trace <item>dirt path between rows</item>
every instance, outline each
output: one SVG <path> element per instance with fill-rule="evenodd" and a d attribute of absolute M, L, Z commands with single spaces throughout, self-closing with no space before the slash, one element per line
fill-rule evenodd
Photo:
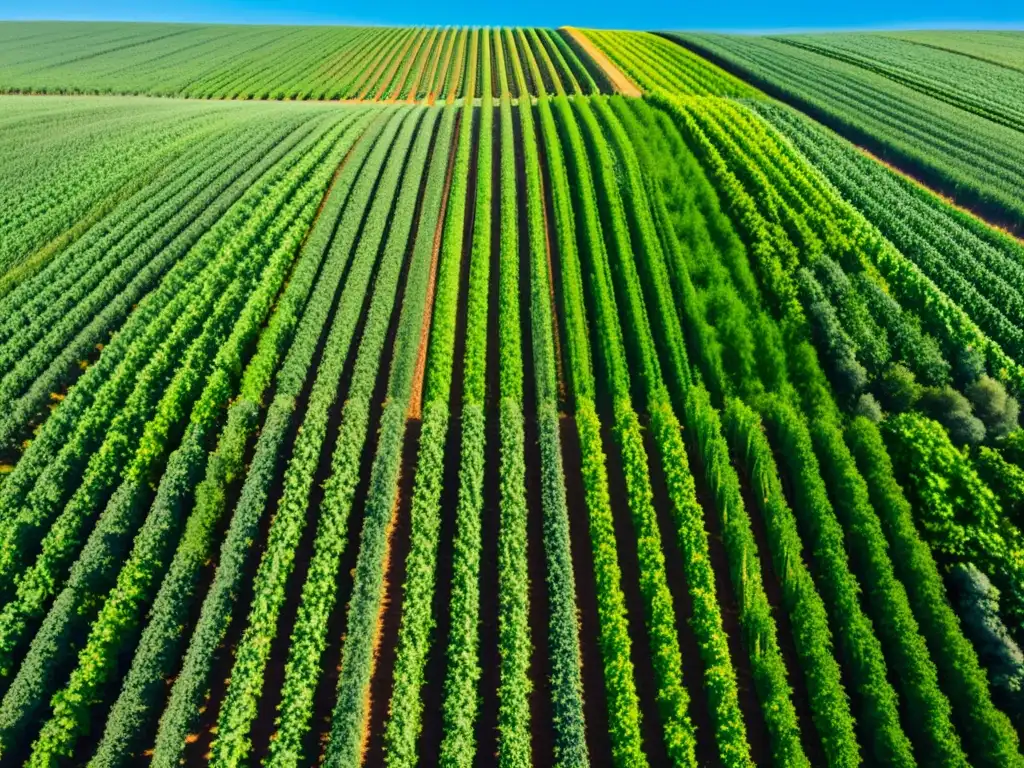
<path fill-rule="evenodd" d="M 1018 233 L 1012 230 L 1009 223 L 997 221 L 972 208 L 967 204 L 946 194 L 940 189 L 931 185 L 926 181 L 914 174 L 909 167 L 899 166 L 859 144 L 855 144 L 855 148 L 862 154 L 870 158 L 916 186 L 939 198 L 948 205 L 968 216 L 1018 242 L 1024 245 L 1024 233 Z"/>
<path fill-rule="evenodd" d="M 421 419 L 422 396 L 433 311 L 437 274 L 452 180 L 454 171 L 455 157 L 463 120 L 463 113 L 461 109 L 456 116 L 449 154 L 448 163 L 438 220 L 435 227 L 432 252 L 419 345 L 409 402 L 407 419 Z"/>
<path fill-rule="evenodd" d="M 611 62 L 609 58 L 594 45 L 580 30 L 570 27 L 564 27 L 559 31 L 564 31 L 593 61 L 596 65 L 604 71 L 617 93 L 630 97 L 642 97 L 642 92 L 626 75 Z"/>

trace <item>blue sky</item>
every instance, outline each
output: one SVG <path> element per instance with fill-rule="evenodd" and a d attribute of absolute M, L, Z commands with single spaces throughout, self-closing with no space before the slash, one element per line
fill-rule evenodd
<path fill-rule="evenodd" d="M 1020 0 L 877 0 L 716 0 L 691 3 L 663 0 L 509 0 L 491 5 L 474 0 L 457 0 L 453 2 L 424 2 L 420 0 L 358 0 L 344 4 L 313 0 L 182 0 L 159 4 L 125 0 L 41 0 L 30 4 L 22 0 L 0 0 L 0 18 L 98 19 L 268 23 L 346 24 L 359 23 L 381 24 L 570 25 L 615 28 L 740 30 L 901 27 L 1024 27 L 1024 3 Z"/>

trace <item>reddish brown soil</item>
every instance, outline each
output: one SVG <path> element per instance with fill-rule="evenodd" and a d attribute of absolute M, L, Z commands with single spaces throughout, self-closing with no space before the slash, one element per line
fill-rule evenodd
<path fill-rule="evenodd" d="M 418 81 L 410 90 L 409 102 L 413 104 L 416 100 L 416 94 L 421 87 L 427 87 L 431 86 L 443 59 L 448 40 L 447 29 L 443 28 L 437 28 L 428 48 L 424 55 L 423 65 L 419 68 Z"/>
<path fill-rule="evenodd" d="M 1023 244 L 1024 244 L 1024 235 L 1014 230 L 1009 222 L 996 220 L 973 208 L 960 202 L 936 187 L 930 185 L 910 167 L 895 164 L 874 153 L 864 146 L 856 145 L 857 150 L 919 187 L 940 198 L 947 204 L 955 208 L 961 212 L 974 218 L 986 225 Z"/>
<path fill-rule="evenodd" d="M 486 455 L 481 532 L 482 544 L 480 562 L 480 614 L 479 659 L 482 672 L 480 682 L 481 704 L 476 727 L 478 765 L 492 765 L 497 753 L 498 689 L 500 682 L 500 656 L 498 650 L 498 539 L 500 524 L 499 462 L 500 440 L 498 413 L 499 381 L 499 342 L 498 331 L 500 235 L 500 121 L 496 119 L 492 123 L 491 229 L 490 277 L 489 281 L 486 372 L 487 395 L 485 408 L 486 422 Z"/>
<path fill-rule="evenodd" d="M 383 734 L 393 683 L 393 674 L 402 609 L 402 589 L 405 582 L 405 566 L 410 545 L 411 525 L 410 516 L 421 421 L 416 419 L 407 422 L 403 439 L 400 473 L 387 534 L 387 547 L 384 567 L 385 583 L 376 629 L 373 667 L 367 693 L 368 699 L 364 724 L 364 762 L 384 764 Z M 390 370 L 394 359 L 396 338 L 401 315 L 397 308 L 404 306 L 408 284 L 408 272 L 423 221 L 423 206 L 429 175 L 426 171 L 421 178 L 413 217 L 414 225 L 408 236 L 402 271 L 391 314 L 380 370 Z M 372 398 L 374 419 L 370 423 L 379 423 L 388 386 L 388 376 L 378 376 Z M 435 151 L 440 124 L 435 123 L 430 142 L 430 155 Z M 380 433 L 374 432 L 369 456 L 376 457 Z M 436 240 L 437 225 L 433 232 Z"/>
<path fill-rule="evenodd" d="M 531 718 L 532 756 L 535 763 L 545 765 L 554 763 L 554 735 L 551 696 L 548 629 L 550 620 L 548 600 L 546 545 L 544 534 L 544 513 L 541 495 L 541 456 L 537 419 L 537 398 L 533 349 L 533 321 L 531 311 L 531 255 L 528 218 L 523 140 L 519 110 L 530 107 L 522 103 L 513 108 L 519 256 L 519 301 L 523 372 L 523 400 L 527 512 L 527 549 L 529 584 L 529 622 L 533 651 L 531 660 L 530 677 L 533 683 L 531 695 Z"/>
<path fill-rule="evenodd" d="M 446 671 L 450 618 L 449 609 L 451 589 L 453 544 L 456 530 L 455 514 L 458 497 L 459 457 L 461 453 L 461 432 L 460 423 L 463 395 L 463 371 L 467 318 L 467 303 L 460 300 L 457 304 L 455 341 L 453 352 L 452 386 L 449 398 L 450 416 L 445 451 L 446 458 L 440 503 L 441 519 L 438 541 L 437 564 L 433 611 L 436 622 L 432 649 L 427 659 L 421 696 L 423 700 L 423 724 L 418 748 L 421 764 L 436 765 L 443 732 L 443 688 Z M 463 250 L 461 255 L 459 281 L 459 296 L 465 296 L 468 289 L 470 260 L 475 212 L 479 121 L 472 118 L 466 129 L 472 132 L 466 208 L 463 223 Z"/>
<path fill-rule="evenodd" d="M 601 432 L 603 447 L 607 460 L 609 489 L 615 534 L 625 600 L 635 680 L 641 713 L 641 733 L 643 749 L 652 765 L 671 765 L 664 742 L 662 722 L 657 700 L 658 687 L 646 623 L 645 603 L 640 587 L 640 568 L 637 547 L 637 540 L 628 503 L 628 497 L 619 448 L 613 437 L 608 414 L 601 414 L 602 421 Z"/>
<path fill-rule="evenodd" d="M 739 479 L 745 507 L 748 512 L 758 550 L 762 579 L 776 624 L 779 644 L 787 670 L 787 678 L 793 690 L 793 700 L 800 726 L 801 742 L 805 752 L 814 765 L 825 764 L 825 756 L 814 724 L 804 672 L 799 662 L 793 637 L 793 631 L 788 614 L 783 605 L 782 591 L 772 563 L 767 530 L 763 516 L 759 513 L 750 484 L 750 478 L 744 468 L 734 461 Z"/>
<path fill-rule="evenodd" d="M 430 268 L 416 366 L 409 400 L 408 419 L 421 419 L 422 396 L 436 284 L 436 280 L 449 196 L 454 169 L 454 160 L 461 130 L 463 114 L 460 110 L 456 117 L 448 161 L 448 165 L 437 224 L 435 230 Z"/>
<path fill-rule="evenodd" d="M 438 52 L 433 57 L 433 62 L 424 81 L 429 88 L 425 98 L 427 104 L 433 106 L 436 100 L 435 83 L 438 72 L 444 72 L 450 59 L 452 46 L 454 38 L 449 39 L 449 32 L 456 34 L 456 30 L 446 30 L 441 31 L 438 43 Z M 416 94 L 414 90 L 410 95 L 410 102 L 415 101 Z"/>
<path fill-rule="evenodd" d="M 693 615 L 693 605 L 685 572 L 683 554 L 678 543 L 678 537 L 671 510 L 672 506 L 659 454 L 649 430 L 646 417 L 642 417 L 644 446 L 649 459 L 649 474 L 665 560 L 666 576 L 675 611 L 676 633 L 680 648 L 683 682 L 692 700 L 688 712 L 696 729 L 696 754 L 699 765 L 719 765 L 720 761 L 715 738 L 715 731 L 705 690 L 705 667 L 701 657 L 698 639 L 690 625 Z"/>
<path fill-rule="evenodd" d="M 340 426 L 346 394 L 349 390 L 358 344 L 354 342 L 362 336 L 370 298 L 368 294 L 364 302 L 338 388 L 338 395 L 329 412 L 327 431 L 308 500 L 305 527 L 296 552 L 294 569 L 287 582 L 285 599 L 278 620 L 277 628 L 264 676 L 264 685 L 250 735 L 254 762 L 259 763 L 268 752 L 270 736 L 274 732 L 277 708 L 280 698 L 291 637 L 302 596 L 302 588 L 307 578 L 324 496 L 324 485 L 331 475 L 333 452 Z M 365 474 L 376 440 L 369 440 L 364 448 L 361 460 L 361 474 Z M 358 535 L 354 508 L 350 511 L 348 548 Z M 362 498 L 364 493 L 355 497 Z"/>
<path fill-rule="evenodd" d="M 574 419 L 563 415 L 560 419 L 560 431 L 570 526 L 570 537 L 580 625 L 580 639 L 586 732 L 588 752 L 595 765 L 604 761 L 612 754 L 601 649 L 596 581 L 583 482 L 579 438 Z"/>
<path fill-rule="evenodd" d="M 391 74 L 385 80 L 385 86 L 392 76 L 402 56 L 416 35 L 415 33 L 409 36 L 401 49 L 397 49 L 393 46 L 387 50 L 381 51 L 378 60 L 369 66 L 358 84 L 359 90 L 357 99 L 365 99 L 373 85 L 387 69 L 391 67 Z M 379 100 L 379 94 L 369 100 Z M 392 66 L 391 62 L 395 62 Z"/>
<path fill-rule="evenodd" d="M 408 55 L 408 61 L 404 66 L 400 80 L 404 82 L 406 75 L 415 59 L 415 55 L 422 43 L 427 30 L 422 30 L 411 36 L 386 71 L 386 74 L 376 95 L 375 100 L 381 101 L 384 95 L 395 80 L 395 78 Z M 396 83 L 396 92 L 400 89 L 401 83 Z M 395 101 L 394 96 L 387 101 Z"/>
<path fill-rule="evenodd" d="M 762 708 L 754 685 L 753 672 L 748 650 L 744 642 L 740 622 L 739 609 L 730 576 L 729 561 L 722 538 L 722 531 L 715 505 L 714 496 L 706 481 L 699 449 L 692 441 L 687 446 L 689 460 L 695 483 L 697 499 L 704 512 L 704 519 L 709 541 L 709 554 L 715 576 L 716 594 L 734 668 L 736 673 L 739 702 L 747 730 L 747 737 L 754 763 L 765 764 L 770 762 L 770 742 Z"/>
<path fill-rule="evenodd" d="M 593 61 L 600 69 L 604 71 L 618 94 L 631 97 L 641 97 L 643 92 L 596 47 L 580 30 L 570 27 L 564 27 L 559 31 L 563 31 L 568 35 L 572 37 L 574 41 Z"/>
<path fill-rule="evenodd" d="M 451 103 L 457 98 L 459 85 L 465 63 L 467 46 L 471 46 L 470 37 L 472 33 L 468 32 L 460 32 L 457 49 L 454 54 L 455 58 L 454 68 L 450 82 L 449 89 L 446 95 L 446 102 Z M 471 92 L 467 89 L 467 95 L 471 97 Z M 475 57 L 472 65 L 475 67 Z"/>
<path fill-rule="evenodd" d="M 411 506 L 415 477 L 416 458 L 421 424 L 420 420 L 410 420 L 407 424 L 402 453 L 402 469 L 388 532 L 388 546 L 384 568 L 385 578 L 383 601 L 375 633 L 375 648 L 373 672 L 367 694 L 369 700 L 367 710 L 368 714 L 364 731 L 364 764 L 371 766 L 384 765 L 384 745 L 383 736 L 394 679 L 394 666 L 397 653 L 397 641 L 402 611 L 402 586 L 405 582 L 406 562 L 411 543 Z"/>
<path fill-rule="evenodd" d="M 428 33 L 425 29 L 422 34 L 418 35 L 416 42 L 405 64 L 402 68 L 401 74 L 395 85 L 393 95 L 387 100 L 390 102 L 396 102 L 400 98 L 400 94 L 409 78 L 410 73 L 417 60 L 424 45 L 430 43 L 436 30 Z M 422 68 L 418 68 L 414 76 L 414 88 L 422 73 Z"/>

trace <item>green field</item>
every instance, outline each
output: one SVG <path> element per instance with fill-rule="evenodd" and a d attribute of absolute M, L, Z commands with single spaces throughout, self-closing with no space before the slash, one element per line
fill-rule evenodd
<path fill-rule="evenodd" d="M 286 27 L 0 22 L 0 454 L 0 763 L 31 766 L 254 765 L 986 766 L 1022 765 L 1024 630 L 1024 251 L 1018 106 L 1024 107 L 1019 37 L 1000 33 L 888 33 L 755 37 L 563 29 Z"/>

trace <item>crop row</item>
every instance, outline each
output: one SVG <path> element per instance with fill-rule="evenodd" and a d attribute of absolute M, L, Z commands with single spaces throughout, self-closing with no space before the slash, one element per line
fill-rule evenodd
<path fill-rule="evenodd" d="M 281 358 L 286 356 L 285 371 L 305 355 L 307 368 L 313 353 L 310 337 L 318 335 L 330 301 L 326 298 L 334 293 L 347 255 L 335 252 L 327 259 L 329 243 L 375 129 L 371 128 L 352 136 L 350 142 L 360 141 L 347 158 L 343 173 L 337 178 L 319 218 L 303 248 L 303 255 L 242 378 L 239 399 L 230 406 L 216 448 L 207 457 L 203 479 L 196 476 L 201 467 L 192 466 L 182 474 L 189 481 L 167 492 L 181 494 L 194 482 L 194 505 L 184 525 L 184 531 L 153 604 L 150 619 L 143 632 L 119 696 L 110 713 L 94 762 L 98 765 L 120 765 L 139 748 L 139 735 L 153 725 L 163 677 L 169 674 L 181 652 L 182 638 L 178 631 L 195 600 L 196 583 L 202 563 L 211 556 L 213 531 L 225 511 L 225 492 L 242 471 L 243 454 L 256 429 L 260 406 Z M 283 381 L 278 384 L 276 405 L 288 397 Z M 264 431 L 271 435 L 278 420 L 269 415 Z"/>
<path fill-rule="evenodd" d="M 955 193 L 957 198 L 980 206 L 1002 218 L 1019 222 L 1024 214 L 1021 204 L 1021 152 L 1018 131 L 969 111 L 953 108 L 941 99 L 885 77 L 881 74 L 769 38 L 682 33 L 672 35 L 686 46 L 742 75 L 745 79 L 829 124 L 849 138 L 908 165 L 921 175 Z"/>
<path fill-rule="evenodd" d="M 387 152 L 376 189 L 365 218 L 362 234 L 355 249 L 313 386 L 284 477 L 284 490 L 269 530 L 267 546 L 255 576 L 253 601 L 235 655 L 230 684 L 219 714 L 217 739 L 212 746 L 211 761 L 219 765 L 235 765 L 245 760 L 250 747 L 249 740 L 250 725 L 255 713 L 271 642 L 276 633 L 279 614 L 285 599 L 286 586 L 294 566 L 295 551 L 308 519 L 306 512 L 314 477 L 328 433 L 328 413 L 339 395 L 339 383 L 354 337 L 397 190 L 402 179 L 405 159 L 423 113 L 416 111 L 397 112 L 377 145 L 382 156 Z"/>
<path fill-rule="evenodd" d="M 851 547 L 850 562 L 877 604 L 870 609 L 877 623 L 882 646 L 875 645 L 875 676 L 882 681 L 886 666 L 896 672 L 899 694 L 918 701 L 907 725 L 915 743 L 915 751 L 923 755 L 944 755 L 943 760 L 963 760 L 951 723 L 951 714 L 945 690 L 939 691 L 936 672 L 924 646 L 926 640 L 915 626 L 918 617 L 912 617 L 909 598 L 895 578 L 893 562 L 882 554 L 885 548 L 878 520 L 866 504 L 867 492 L 853 466 L 853 458 L 839 449 L 841 440 L 827 413 L 833 407 L 822 395 L 828 388 L 823 382 L 813 383 L 819 372 L 808 378 L 810 358 L 804 357 L 800 364 L 805 370 L 794 380 L 802 381 L 800 402 L 810 413 L 823 412 L 812 424 L 811 433 L 816 436 L 813 450 L 808 435 L 790 443 L 790 447 L 803 444 L 802 455 L 790 469 L 794 477 L 804 477 L 804 495 L 795 508 L 798 512 L 814 510 L 814 523 L 800 524 L 806 534 L 831 530 L 833 544 L 819 551 L 832 558 L 843 550 L 841 528 L 824 513 L 825 484 L 836 483 L 834 499 L 838 509 L 844 516 L 843 525 L 858 533 L 847 541 Z M 787 210 L 789 203 L 798 203 L 801 195 L 812 195 L 816 192 L 808 186 L 792 187 L 787 193 L 784 185 L 777 184 L 766 198 L 757 204 L 743 198 L 742 187 L 729 187 L 740 179 L 751 185 L 760 184 L 759 189 L 766 189 L 764 177 L 756 175 L 755 170 L 774 172 L 764 164 L 737 168 L 737 176 L 716 175 L 714 154 L 702 157 L 711 167 L 713 180 L 727 191 L 726 200 L 736 210 L 745 212 L 740 218 L 755 254 L 759 241 L 786 242 L 787 237 L 776 229 L 775 234 L 762 216 L 775 216 L 779 227 L 787 223 L 781 212 Z M 786 294 L 786 273 L 766 251 L 755 264 L 769 295 L 777 285 L 776 300 L 779 310 L 791 318 L 791 323 L 802 323 L 799 312 L 791 301 L 779 301 Z M 852 619 L 848 606 L 832 618 L 840 639 L 849 631 L 861 636 L 855 657 L 846 653 L 844 665 L 857 658 L 864 664 L 871 655 L 865 655 L 865 641 L 876 642 L 869 624 L 856 631 L 851 623 L 843 630 L 844 622 Z M 792 411 L 784 417 L 774 417 L 772 421 L 781 431 L 772 439 L 795 439 L 800 433 L 799 420 Z M 896 729 L 887 749 L 891 749 L 905 739 L 900 732 L 895 707 L 883 698 L 877 698 L 875 705 L 879 714 L 888 708 L 888 718 Z M 820 574 L 837 580 L 844 567 L 839 560 L 820 568 Z M 849 600 L 838 601 L 838 595 L 829 588 L 823 591 L 827 605 L 852 605 Z M 987 724 L 996 733 L 1002 732 L 1000 739 L 1006 739 L 1006 733 L 997 717 Z M 721 134 L 711 134 L 721 136 L 719 146 L 733 152 L 735 146 Z M 824 471 L 824 484 L 815 465 L 815 451 Z M 699 148 L 702 135 L 693 133 L 689 139 Z M 909 744 L 905 744 L 902 760 L 907 759 Z M 875 736 L 885 735 L 884 728 L 875 730 Z M 884 689 L 875 687 L 872 696 L 877 696 Z M 799 238 L 802 232 L 795 227 L 791 232 Z M 792 339 L 785 344 L 796 351 Z M 777 208 L 768 207 L 774 198 Z M 791 457 L 795 455 L 791 450 L 783 454 Z M 812 495 L 819 500 L 812 504 Z M 893 621 L 901 622 L 896 629 Z M 818 586 L 827 586 L 827 580 Z M 856 590 L 854 585 L 845 589 Z"/>
<path fill-rule="evenodd" d="M 186 465 L 201 456 L 199 448 L 232 390 L 231 377 L 240 375 L 240 365 L 275 298 L 332 174 L 331 155 L 337 165 L 345 146 L 338 142 L 344 123 L 324 134 L 313 152 L 274 185 L 264 181 L 272 191 L 261 207 L 247 210 L 249 224 L 229 238 L 203 240 L 206 248 L 220 249 L 220 255 L 211 261 L 206 282 L 187 284 L 180 300 L 192 303 L 193 313 L 185 312 L 174 324 L 166 343 L 195 332 L 182 365 L 167 381 L 167 388 L 157 402 L 144 382 L 166 358 L 154 355 L 136 389 L 103 438 L 110 449 L 94 454 L 81 478 L 83 483 L 42 540 L 39 559 L 16 579 L 18 591 L 4 609 L 11 616 L 5 636 L 6 653 L 17 653 L 24 624 L 38 614 L 62 586 L 66 567 L 77 557 L 69 582 L 49 611 L 4 699 L 5 734 L 19 733 L 46 693 L 68 670 L 70 628 L 85 622 L 118 571 L 110 569 L 133 536 L 149 503 L 149 475 L 153 464 L 164 462 L 169 440 L 176 442 L 191 409 L 192 419 L 182 460 Z M 140 589 L 146 589 L 146 568 L 161 557 L 162 529 L 176 526 L 177 505 L 166 495 L 174 490 L 169 483 L 158 496 L 130 563 Z M 41 760 L 52 748 L 59 753 L 73 747 L 77 716 L 59 718 L 59 712 L 36 750 Z M 144 430 L 128 432 L 133 413 L 153 413 Z M 81 542 L 83 523 L 99 514 L 99 522 L 87 542 Z M 207 321 L 196 326 L 195 314 L 211 307 Z M 60 704 L 89 705 L 76 694 Z M 225 290 L 210 306 L 220 275 Z M 71 684 L 87 684 L 88 665 Z M 113 603 L 128 611 L 132 595 L 123 594 L 124 602 Z M 250 266 L 234 273 L 233 257 Z M 90 653 L 84 660 L 103 662 L 102 653 Z M 45 522 L 22 516 L 21 520 L 45 527 Z M 38 485 L 26 500 L 40 499 Z M 263 278 L 258 290 L 248 281 Z M 202 397 L 198 386 L 209 375 Z M 118 614 L 106 614 L 104 621 L 117 620 Z M 38 503 L 25 511 L 38 511 Z M 84 543 L 80 558 L 76 548 Z"/>
<path fill-rule="evenodd" d="M 677 95 L 751 97 L 758 95 L 756 90 L 683 47 L 660 36 L 647 32 L 585 30 L 584 34 L 645 92 L 660 92 Z"/>
<path fill-rule="evenodd" d="M 320 248 L 329 248 L 325 264 L 292 346 L 276 376 L 276 389 L 247 470 L 241 462 L 247 436 L 228 433 L 222 441 L 208 466 L 206 478 L 197 490 L 197 505 L 216 516 L 225 503 L 229 489 L 244 477 L 219 556 L 216 574 L 203 602 L 199 618 L 159 725 L 153 759 L 159 765 L 177 765 L 209 681 L 214 652 L 224 637 L 241 584 L 251 546 L 266 507 L 270 486 L 279 475 L 280 455 L 287 434 L 294 429 L 293 421 L 300 394 L 312 387 L 312 365 L 330 327 L 334 327 L 330 317 L 341 292 L 342 278 L 349 266 L 357 230 L 368 208 L 375 181 L 396 129 L 392 122 L 401 116 L 381 114 L 349 156 L 341 179 L 346 194 L 336 231 L 332 228 L 316 239 Z M 241 417 L 249 430 L 254 430 L 260 393 L 244 386 Z"/>
<path fill-rule="evenodd" d="M 33 46 L 13 42 L 6 52 L 9 62 L 0 81 L 0 93 L 58 93 L 141 94 L 198 98 L 331 100 L 352 98 L 391 101 L 449 100 L 481 94 L 465 87 L 480 36 L 504 34 L 498 29 L 435 27 L 375 28 L 278 27 L 258 28 L 148 24 L 144 35 L 138 26 L 106 24 L 105 35 L 82 35 L 75 24 L 53 23 L 39 29 Z M 521 28 L 511 37 L 507 57 L 493 59 L 492 68 L 509 73 L 517 60 L 528 55 L 536 57 L 542 76 L 510 84 L 512 97 L 564 89 L 570 93 L 592 93 L 598 89 L 577 56 L 555 29 Z M 140 164 L 148 159 L 144 153 L 135 159 Z M 124 178 L 139 174 L 134 168 Z"/>

